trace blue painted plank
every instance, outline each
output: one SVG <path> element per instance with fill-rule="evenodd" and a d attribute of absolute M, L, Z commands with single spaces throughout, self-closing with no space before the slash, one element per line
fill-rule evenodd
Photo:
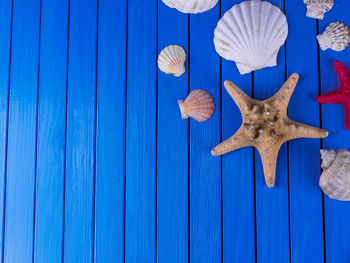
<path fill-rule="evenodd" d="M 127 148 L 126 157 L 126 207 L 125 230 L 125 262 L 154 262 L 156 253 L 156 129 L 157 107 L 156 109 L 157 94 L 156 90 L 157 58 L 157 0 L 147 1 L 134 0 L 128 2 L 128 43 L 127 84 L 127 134 L 126 144 Z"/>
<path fill-rule="evenodd" d="M 326 262 L 342 262 L 350 260 L 350 251 L 348 245 L 350 242 L 350 206 L 349 202 L 343 202 L 332 200 L 325 196 L 325 230 Z M 328 138 L 322 141 L 324 149 L 336 149 L 345 148 L 350 150 L 350 133 L 345 128 L 345 114 L 342 105 L 328 104 L 322 106 L 322 118 L 323 128 L 329 130 L 330 134 Z M 349 48 L 341 52 L 337 52 L 330 50 L 320 52 L 321 93 L 324 93 L 335 89 L 339 87 L 339 81 L 334 68 L 333 64 L 335 60 L 339 60 L 343 62 L 346 67 L 350 70 L 350 50 Z M 350 17 L 348 12 L 350 5 L 349 1 L 337 1 L 330 12 L 327 12 L 323 21 L 320 21 L 320 33 L 322 33 L 330 22 L 337 21 L 341 21 L 350 26 Z"/>
<path fill-rule="evenodd" d="M 83 6 L 79 0 L 70 0 L 70 6 L 69 50 L 68 75 L 67 136 L 66 141 L 67 146 L 66 157 L 65 213 L 64 254 L 64 262 L 93 262 L 94 208 L 94 186 L 95 164 L 95 118 L 96 72 L 97 0 L 86 0 Z"/>
<path fill-rule="evenodd" d="M 158 139 L 157 143 L 158 151 L 157 165 L 158 169 L 157 178 L 157 262 L 174 262 L 183 263 L 188 262 L 188 237 L 189 233 L 188 202 L 188 157 L 189 143 L 188 136 L 189 132 L 188 127 L 189 121 L 181 119 L 180 112 L 177 104 L 177 100 L 186 98 L 188 91 L 188 68 L 185 74 L 178 78 L 172 75 L 168 75 L 158 70 Z M 160 0 L 159 0 L 158 21 L 158 55 L 165 46 L 172 44 L 177 44 L 183 47 L 187 55 L 187 59 L 186 66 L 188 63 L 188 16 L 168 7 Z"/>
<path fill-rule="evenodd" d="M 98 30 L 99 34 L 98 43 L 97 110 L 97 130 L 96 183 L 95 256 L 96 262 L 123 262 L 124 258 L 124 187 L 125 165 L 125 111 L 126 59 L 126 0 L 117 2 L 111 0 L 109 1 L 99 1 L 99 25 Z"/>
<path fill-rule="evenodd" d="M 64 185 L 65 148 L 66 106 L 67 57 L 68 16 L 68 1 L 53 0 L 42 2 L 42 14 L 40 52 L 40 65 L 38 119 L 38 134 L 36 196 L 35 225 L 35 239 L 34 256 L 35 262 L 62 262 Z"/>
<path fill-rule="evenodd" d="M 6 164 L 7 140 L 7 128 L 8 120 L 7 116 L 8 112 L 8 102 L 9 80 L 10 58 L 11 35 L 12 5 L 12 0 L 5 0 L 0 2 L 0 17 L 1 21 L 0 26 L 0 38 L 2 39 L 1 43 L 0 54 L 0 121 L 0 167 L 0 173 L 2 176 L 0 182 L 0 211 L 5 211 L 4 210 L 5 194 Z M 0 226 L 3 226 L 4 222 L 4 213 L 2 212 L 0 214 Z M 0 243 L 1 247 L 3 247 L 3 229 L 2 227 L 1 232 Z M 0 256 L 0 260 L 3 260 L 3 255 L 1 249 Z"/>
<path fill-rule="evenodd" d="M 289 175 L 290 191 L 290 216 L 291 262 L 323 262 L 323 227 L 322 204 L 322 195 L 318 183 L 320 168 L 319 150 L 320 146 L 320 140 L 316 139 L 298 139 L 289 143 Z M 305 17 L 305 7 L 302 1 L 293 2 L 293 3 L 286 1 L 286 14 L 288 18 L 289 26 L 289 34 L 287 42 L 287 72 L 288 76 L 295 72 L 300 74 L 300 78 L 289 104 L 289 115 L 292 119 L 318 127 L 320 123 L 319 116 L 320 116 L 318 103 L 313 99 L 318 92 L 318 69 L 317 44 L 315 40 L 316 30 L 316 20 Z"/>
<path fill-rule="evenodd" d="M 36 132 L 37 118 L 38 63 L 39 59 L 40 6 L 40 1 L 19 0 L 14 2 L 13 12 L 12 50 L 11 59 L 12 63 L 10 81 L 11 85 L 9 111 L 7 174 L 6 197 L 4 255 L 4 262 L 31 262 L 33 254 L 33 233 L 34 211 L 35 181 Z"/>
<path fill-rule="evenodd" d="M 278 262 L 289 262 L 289 224 L 288 201 L 288 194 L 287 147 L 285 143 L 280 150 L 277 162 L 276 177 L 276 182 L 275 187 L 271 189 L 266 186 L 262 166 L 260 154 L 256 151 L 255 156 L 256 164 L 256 213 L 257 235 L 257 256 L 258 262 L 267 262 L 271 263 Z M 285 46 L 282 46 L 278 55 L 278 66 L 257 71 L 254 74 L 254 94 L 256 99 L 262 100 L 271 97 L 281 88 L 285 81 Z M 283 0 L 275 0 L 270 2 L 279 7 L 283 10 Z"/>
<path fill-rule="evenodd" d="M 255 233 L 254 174 L 253 147 L 248 147 L 223 155 L 222 168 L 223 194 L 223 256 L 224 262 L 236 263 L 237 262 L 255 263 Z M 241 126 L 242 118 L 238 108 L 224 87 L 222 89 L 222 139 L 223 141 L 232 136 L 237 129 Z M 234 62 L 222 59 L 222 81 L 230 80 L 250 96 L 252 95 L 252 74 L 240 75 L 236 67 Z M 235 0 L 221 0 L 221 15 L 223 16 L 226 11 L 232 8 L 233 5 L 237 3 Z"/>
<path fill-rule="evenodd" d="M 220 113 L 221 109 L 220 98 L 220 60 L 218 55 L 216 54 L 213 42 L 213 33 L 217 22 L 220 16 L 219 11 L 219 4 L 213 9 L 204 13 L 190 17 L 190 90 L 201 89 L 208 91 L 213 97 L 216 109 L 211 119 L 203 123 L 200 123 L 193 120 L 190 121 L 190 230 L 190 262 L 194 263 L 201 262 L 220 262 L 222 257 L 221 252 L 221 157 L 213 157 L 210 153 L 211 149 L 220 143 L 221 127 Z"/>

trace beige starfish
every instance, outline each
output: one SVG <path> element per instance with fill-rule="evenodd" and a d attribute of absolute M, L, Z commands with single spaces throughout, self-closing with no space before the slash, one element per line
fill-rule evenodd
<path fill-rule="evenodd" d="M 224 85 L 226 89 L 238 106 L 242 114 L 243 122 L 238 131 L 230 138 L 220 144 L 211 151 L 212 155 L 217 156 L 243 147 L 252 146 L 256 148 L 260 153 L 263 165 L 265 180 L 268 187 L 273 187 L 275 183 L 275 177 L 277 157 L 282 144 L 290 140 L 298 138 L 323 138 L 328 136 L 328 132 L 324 130 L 310 126 L 291 120 L 287 115 L 287 109 L 290 98 L 298 81 L 298 74 L 293 74 L 276 94 L 272 97 L 263 101 L 259 101 L 252 99 L 230 81 L 225 81 Z"/>

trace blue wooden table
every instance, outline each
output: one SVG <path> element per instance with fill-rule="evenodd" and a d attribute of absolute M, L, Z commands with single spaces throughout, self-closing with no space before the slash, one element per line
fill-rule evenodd
<path fill-rule="evenodd" d="M 318 105 L 315 100 L 316 95 L 337 88 L 339 83 L 332 65 L 337 58 L 350 68 L 350 48 L 342 52 L 320 51 L 315 36 L 333 21 L 340 20 L 350 25 L 350 1 L 336 0 L 334 8 L 320 21 L 305 17 L 306 10 L 301 0 L 270 0 L 286 13 L 290 32 L 286 43 L 279 52 L 278 66 L 240 76 L 233 63 L 220 58 L 214 50 L 213 35 L 217 20 L 239 0 L 222 0 L 214 9 L 202 14 L 188 16 L 168 7 L 158 0 L 0 0 L 0 244 L 0 259 L 7 263 L 46 262 L 72 262 L 203 263 L 207 262 L 244 263 L 341 263 L 350 262 L 350 204 L 331 200 L 323 195 L 317 183 L 321 174 L 319 148 L 350 148 L 350 132 L 345 130 L 343 109 L 336 105 Z M 300 80 L 290 103 L 289 114 L 293 119 L 329 130 L 331 135 L 325 140 L 311 139 L 295 140 L 283 146 L 278 158 L 276 186 L 272 189 L 266 188 L 260 157 L 252 148 L 241 149 L 220 157 L 211 157 L 210 150 L 220 142 L 232 135 L 242 122 L 238 109 L 223 87 L 223 81 L 229 79 L 250 95 L 262 100 L 275 93 L 293 71 L 300 74 Z M 191 120 L 181 120 L 176 100 L 185 98 L 189 91 L 200 88 L 212 93 L 216 106 L 214 116 L 204 124 Z M 158 53 L 169 44 L 182 45 L 187 52 L 186 73 L 178 78 L 159 72 L 156 61 Z"/>

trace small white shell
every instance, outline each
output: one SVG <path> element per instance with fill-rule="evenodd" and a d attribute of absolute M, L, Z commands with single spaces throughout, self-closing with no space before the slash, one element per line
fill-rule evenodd
<path fill-rule="evenodd" d="M 217 4 L 218 0 L 162 0 L 166 5 L 172 8 L 176 8 L 179 11 L 183 13 L 192 13 L 192 14 L 205 12 L 211 9 Z"/>
<path fill-rule="evenodd" d="M 321 49 L 325 50 L 329 48 L 335 51 L 340 51 L 344 50 L 349 46 L 350 40 L 350 31 L 348 27 L 348 26 L 341 22 L 334 22 L 329 24 L 323 33 L 319 35 L 317 35 L 317 39 Z"/>
<path fill-rule="evenodd" d="M 183 48 L 177 45 L 172 45 L 165 47 L 160 53 L 158 57 L 158 66 L 160 70 L 168 74 L 172 74 L 176 76 L 177 77 L 181 76 L 185 71 L 185 66 L 184 66 L 186 59 L 186 54 Z"/>
<path fill-rule="evenodd" d="M 334 0 L 304 0 L 304 3 L 307 8 L 306 16 L 309 17 L 322 20 L 324 18 L 324 14 L 330 10 L 333 6 L 334 4 Z"/>
<path fill-rule="evenodd" d="M 213 98 L 209 93 L 205 91 L 200 89 L 196 89 L 189 93 L 185 101 L 181 100 L 178 100 L 178 104 L 181 112 L 182 119 L 186 119 L 190 117 L 199 122 L 207 121 L 212 116 L 215 107 Z"/>
<path fill-rule="evenodd" d="M 322 162 L 321 167 L 323 170 L 319 183 L 320 186 L 324 193 L 331 198 L 342 201 L 350 201 L 350 152 L 344 149 L 336 151 L 332 150 L 321 150 L 321 154 Z"/>
<path fill-rule="evenodd" d="M 280 48 L 284 43 L 288 34 L 288 26 L 286 17 L 279 8 L 266 1 L 256 1 L 252 0 L 243 2 L 235 5 L 228 11 L 224 15 L 219 21 L 214 33 L 214 40 L 215 48 L 219 55 L 225 59 L 235 61 L 240 74 L 250 73 L 251 71 L 273 66 L 277 66 L 277 55 Z"/>

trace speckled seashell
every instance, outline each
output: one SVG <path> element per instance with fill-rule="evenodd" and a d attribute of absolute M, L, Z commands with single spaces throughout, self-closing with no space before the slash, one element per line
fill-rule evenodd
<path fill-rule="evenodd" d="M 158 66 L 160 70 L 168 74 L 172 74 L 177 77 L 181 76 L 185 71 L 185 66 L 184 66 L 186 59 L 186 54 L 184 50 L 181 46 L 175 45 L 172 45 L 165 47 L 160 53 L 158 57 Z"/>
<path fill-rule="evenodd" d="M 334 22 L 330 24 L 329 24 L 323 33 L 319 35 L 317 35 L 317 39 L 321 49 L 325 50 L 329 48 L 335 51 L 340 51 L 344 50 L 349 46 L 350 40 L 350 31 L 348 26 L 341 22 Z"/>
<path fill-rule="evenodd" d="M 214 32 L 214 42 L 217 53 L 224 58 L 235 62 L 240 74 L 246 74 L 256 70 L 277 65 L 277 55 L 280 48 L 284 43 L 288 34 L 288 26 L 286 17 L 282 11 L 276 6 L 267 1 L 249 0 L 235 5 L 229 10 L 224 15 L 219 21 Z"/>
<path fill-rule="evenodd" d="M 330 10 L 333 6 L 334 4 L 334 0 L 304 0 L 304 3 L 307 8 L 306 16 L 309 17 L 322 20 L 324 18 L 324 14 Z"/>
<path fill-rule="evenodd" d="M 217 4 L 218 0 L 162 0 L 166 5 L 172 8 L 176 8 L 179 11 L 183 13 L 192 13 L 192 14 L 205 12 L 211 9 Z"/>
<path fill-rule="evenodd" d="M 324 169 L 320 179 L 319 184 L 324 193 L 332 199 L 343 201 L 350 201 L 350 152 L 344 149 L 336 151 L 332 150 L 321 150 L 321 155 L 322 161 L 321 168 Z"/>
<path fill-rule="evenodd" d="M 185 101 L 182 100 L 178 100 L 178 104 L 180 108 L 181 114 L 182 119 L 186 119 L 190 117 L 199 122 L 207 121 L 212 116 L 215 107 L 213 99 L 211 95 L 207 92 L 200 89 L 191 91 Z"/>

